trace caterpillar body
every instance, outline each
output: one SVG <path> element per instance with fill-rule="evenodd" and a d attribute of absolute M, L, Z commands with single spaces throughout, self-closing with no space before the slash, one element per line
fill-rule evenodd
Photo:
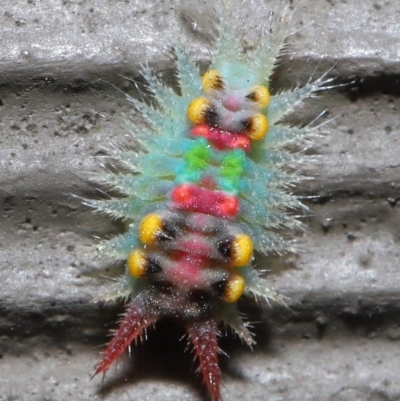
<path fill-rule="evenodd" d="M 236 303 L 243 295 L 279 300 L 279 296 L 265 284 L 252 264 L 253 252 L 263 253 L 294 251 L 293 243 L 276 233 L 281 228 L 297 229 L 301 223 L 286 210 L 303 208 L 302 202 L 286 188 L 302 179 L 294 167 L 307 157 L 292 150 L 313 132 L 311 127 L 292 127 L 279 122 L 314 92 L 324 89 L 328 80 L 324 76 L 301 87 L 271 95 L 269 89 L 271 75 L 285 47 L 287 33 L 288 17 L 272 18 L 267 32 L 261 32 L 258 42 L 249 43 L 241 26 L 240 12 L 221 2 L 216 7 L 219 20 L 210 66 L 203 76 L 187 50 L 179 44 L 174 47 L 179 93 L 160 82 L 147 66 L 141 71 L 156 105 L 141 102 L 128 96 L 129 100 L 146 121 L 148 129 L 133 127 L 134 140 L 140 143 L 140 150 L 120 150 L 115 156 L 126 172 L 108 174 L 100 179 L 123 194 L 124 198 L 86 201 L 88 205 L 99 211 L 130 222 L 127 232 L 101 244 L 101 252 L 116 260 L 126 260 L 126 273 L 117 296 L 124 295 L 127 299 L 126 312 L 94 373 L 105 373 L 126 348 L 151 325 L 163 318 L 173 318 L 182 321 L 187 331 L 189 341 L 193 346 L 205 384 L 213 401 L 219 401 L 221 373 L 218 362 L 218 338 L 220 325 L 230 326 L 249 347 L 255 344 L 248 324 L 237 310 Z"/>

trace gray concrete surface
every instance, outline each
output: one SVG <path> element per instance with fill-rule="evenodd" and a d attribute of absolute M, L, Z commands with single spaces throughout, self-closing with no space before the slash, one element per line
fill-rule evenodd
<path fill-rule="evenodd" d="M 0 252 L 0 400 L 156 400 L 206 400 L 189 353 L 184 353 L 180 330 L 163 323 L 150 337 L 148 344 L 139 346 L 131 361 L 127 358 L 111 369 L 103 385 L 100 378 L 89 380 L 108 330 L 113 327 L 121 306 L 95 304 L 91 300 L 109 288 L 108 267 L 90 258 L 91 247 L 98 240 L 121 230 L 120 224 L 93 214 L 68 194 L 95 197 L 99 195 L 86 178 L 100 166 L 113 144 L 124 142 L 123 114 L 132 114 L 122 95 L 104 80 L 132 93 L 135 87 L 119 75 L 137 76 L 139 65 L 147 61 L 168 78 L 171 66 L 167 50 L 177 32 L 188 40 L 201 61 L 206 60 L 209 30 L 201 14 L 209 12 L 208 2 L 180 1 L 46 0 L 2 1 L 0 7 L 0 189 L 2 202 Z M 265 285 L 272 285 L 289 298 L 289 308 L 245 305 L 255 324 L 259 346 L 252 353 L 232 338 L 221 345 L 232 357 L 223 360 L 224 386 L 222 393 L 225 400 L 339 401 L 362 400 L 375 401 L 400 400 L 398 377 L 400 369 L 400 275 L 399 271 L 400 211 L 400 119 L 400 6 L 396 0 L 329 0 L 294 0 L 296 28 L 291 47 L 292 53 L 284 59 L 276 80 L 285 87 L 307 81 L 317 65 L 321 72 L 333 65 L 339 83 L 355 81 L 352 85 L 322 94 L 294 117 L 303 122 L 326 108 L 335 119 L 324 128 L 329 132 L 310 144 L 308 152 L 320 155 L 317 163 L 306 168 L 316 179 L 299 187 L 298 193 L 314 197 L 307 202 L 314 215 L 304 218 L 308 230 L 298 237 L 304 252 L 283 258 L 271 257 L 257 262 L 270 270 Z M 271 1 L 257 8 L 257 2 L 248 1 L 243 6 L 249 25 L 264 23 L 270 9 L 280 10 L 283 2 Z M 189 26 L 190 17 L 200 21 L 194 33 Z"/>

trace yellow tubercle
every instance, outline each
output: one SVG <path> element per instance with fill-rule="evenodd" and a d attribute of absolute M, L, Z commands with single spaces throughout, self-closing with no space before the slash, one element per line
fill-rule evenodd
<path fill-rule="evenodd" d="M 140 278 L 144 277 L 146 274 L 147 261 L 146 254 L 141 250 L 135 250 L 129 254 L 127 261 L 127 265 L 130 273 L 133 277 Z"/>
<path fill-rule="evenodd" d="M 195 124 L 200 124 L 205 123 L 206 115 L 208 109 L 210 105 L 210 103 L 207 99 L 203 97 L 199 97 L 192 100 L 188 107 L 187 114 L 188 117 L 191 122 Z"/>
<path fill-rule="evenodd" d="M 139 229 L 139 237 L 142 243 L 149 245 L 153 244 L 156 241 L 157 235 L 162 229 L 163 222 L 160 216 L 156 214 L 149 214 L 143 218 L 140 224 Z"/>
<path fill-rule="evenodd" d="M 263 139 L 266 135 L 269 127 L 268 121 L 265 115 L 261 114 L 255 114 L 255 115 L 251 117 L 249 123 L 249 127 L 246 131 L 246 132 L 248 136 L 251 140 L 259 140 Z"/>
<path fill-rule="evenodd" d="M 253 253 L 253 244 L 251 238 L 245 234 L 241 234 L 236 237 L 232 242 L 233 259 L 232 260 L 234 267 L 242 267 L 247 265 L 251 261 Z"/>
<path fill-rule="evenodd" d="M 244 278 L 240 275 L 236 273 L 232 273 L 226 285 L 225 290 L 224 289 L 223 301 L 230 303 L 234 303 L 235 302 L 240 298 L 244 291 L 245 286 L 245 282 Z"/>
<path fill-rule="evenodd" d="M 207 94 L 214 90 L 221 90 L 224 88 L 224 84 L 223 79 L 219 72 L 215 70 L 209 70 L 203 75 L 202 80 L 202 87 L 203 91 Z"/>
<path fill-rule="evenodd" d="M 270 102 L 270 93 L 267 87 L 259 85 L 255 87 L 254 87 L 250 95 L 248 95 L 248 98 L 258 103 L 261 107 L 262 108 L 264 108 L 268 106 Z"/>

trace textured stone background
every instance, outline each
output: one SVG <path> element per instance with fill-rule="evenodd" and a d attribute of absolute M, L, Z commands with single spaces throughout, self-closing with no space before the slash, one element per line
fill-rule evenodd
<path fill-rule="evenodd" d="M 110 285 L 101 267 L 87 257 L 96 236 L 104 237 L 120 230 L 119 224 L 93 214 L 68 194 L 96 197 L 96 188 L 85 179 L 91 171 L 96 171 L 113 143 L 124 142 L 123 113 L 131 113 L 122 94 L 104 80 L 128 92 L 136 88 L 119 75 L 137 76 L 140 63 L 148 62 L 167 77 L 172 66 L 166 51 L 178 32 L 192 44 L 200 60 L 206 60 L 208 32 L 201 15 L 211 11 L 206 1 L 72 0 L 2 0 L 0 7 L 0 190 L 1 194 L 0 271 L 0 400 L 107 400 L 203 400 L 207 399 L 183 341 L 178 341 L 182 333 L 167 322 L 150 334 L 148 344 L 138 346 L 133 358 L 122 360 L 107 376 L 103 385 L 100 378 L 90 379 L 101 348 L 121 306 L 95 304 L 91 300 Z M 272 258 L 258 261 L 273 270 L 267 281 L 288 297 L 290 309 L 248 306 L 248 310 L 255 322 L 258 345 L 252 353 L 234 339 L 223 340 L 222 346 L 232 357 L 222 359 L 224 378 L 223 398 L 228 400 L 343 401 L 358 400 L 377 401 L 400 400 L 400 316 L 400 249 L 400 135 L 400 6 L 397 0 L 293 0 L 297 32 L 293 37 L 290 57 L 285 57 L 276 77 L 285 87 L 307 80 L 318 65 L 316 76 L 335 64 L 332 74 L 341 82 L 355 82 L 345 88 L 335 89 L 314 100 L 302 113 L 308 119 L 327 108 L 334 119 L 326 128 L 329 135 L 319 137 L 308 151 L 321 155 L 319 162 L 308 169 L 317 179 L 298 188 L 299 193 L 314 197 L 308 202 L 314 214 L 306 219 L 307 231 L 301 238 L 303 253 L 283 260 Z M 257 7 L 250 0 L 243 5 L 251 26 L 266 23 L 269 10 L 281 10 L 282 1 L 270 1 Z M 187 23 L 191 18 L 199 21 L 195 33 Z"/>

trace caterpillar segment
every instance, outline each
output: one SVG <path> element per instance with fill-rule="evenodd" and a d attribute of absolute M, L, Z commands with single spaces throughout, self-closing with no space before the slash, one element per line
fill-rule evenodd
<path fill-rule="evenodd" d="M 295 217 L 287 213 L 284 209 L 301 207 L 300 201 L 285 189 L 303 179 L 292 169 L 285 169 L 286 159 L 301 164 L 306 156 L 287 152 L 288 145 L 300 143 L 311 132 L 309 127 L 289 127 L 279 123 L 280 119 L 330 81 L 323 78 L 301 87 L 272 96 L 269 91 L 269 78 L 284 46 L 286 17 L 273 21 L 270 30 L 251 46 L 233 26 L 239 19 L 226 5 L 216 5 L 220 15 L 215 46 L 209 70 L 201 78 L 193 60 L 181 46 L 175 47 L 179 94 L 165 86 L 146 67 L 143 73 L 156 104 L 149 105 L 127 96 L 129 100 L 148 123 L 149 129 L 133 128 L 135 137 L 146 151 L 120 151 L 116 157 L 132 173 L 108 174 L 103 179 L 126 197 L 104 201 L 93 200 L 85 203 L 101 212 L 130 221 L 129 232 L 100 245 L 105 256 L 126 260 L 125 293 L 130 292 L 126 313 L 95 372 L 105 374 L 112 364 L 147 327 L 164 318 L 178 319 L 185 325 L 205 384 L 213 401 L 219 401 L 221 374 L 218 364 L 218 337 L 221 324 L 229 326 L 251 347 L 254 343 L 248 324 L 236 308 L 237 301 L 246 293 L 257 298 L 280 300 L 279 296 L 262 282 L 255 268 L 251 264 L 254 250 L 263 253 L 293 251 L 293 242 L 281 237 L 275 230 L 281 228 L 295 229 L 300 226 Z"/>

